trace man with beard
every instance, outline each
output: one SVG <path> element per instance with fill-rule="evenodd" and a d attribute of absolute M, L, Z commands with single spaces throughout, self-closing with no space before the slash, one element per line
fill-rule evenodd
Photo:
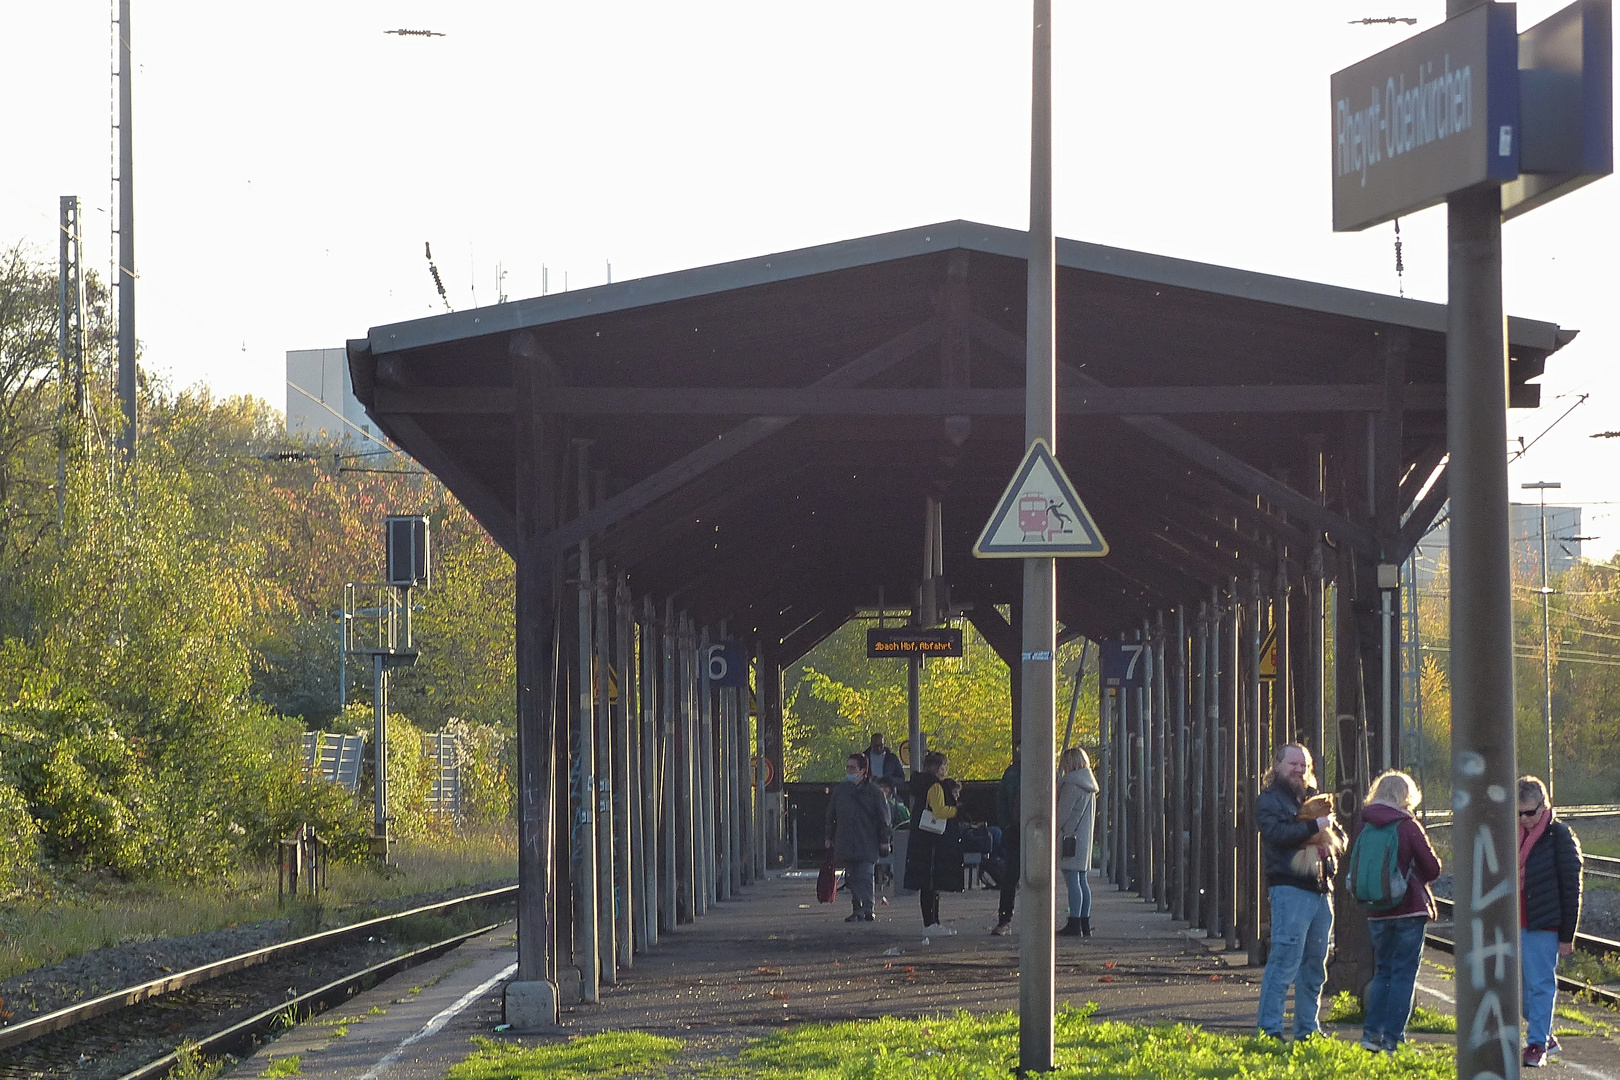
<path fill-rule="evenodd" d="M 1260 991 L 1258 1026 L 1261 1033 L 1282 1039 L 1284 1003 L 1289 985 L 1294 985 L 1294 1040 L 1322 1034 L 1318 1024 L 1319 997 L 1326 977 L 1326 962 L 1333 924 L 1331 894 L 1334 858 L 1324 856 L 1315 875 L 1307 878 L 1294 872 L 1290 865 L 1294 853 L 1332 825 L 1331 817 L 1297 821 L 1303 802 L 1316 793 L 1310 753 L 1302 744 L 1288 743 L 1279 748 L 1272 766 L 1265 774 L 1256 806 L 1256 818 L 1262 842 L 1262 858 L 1270 902 L 1271 926 L 1270 948 Z"/>

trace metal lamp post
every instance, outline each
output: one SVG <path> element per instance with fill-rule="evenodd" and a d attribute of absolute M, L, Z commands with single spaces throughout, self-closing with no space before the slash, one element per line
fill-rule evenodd
<path fill-rule="evenodd" d="M 1553 757 L 1550 634 L 1550 597 L 1545 500 L 1545 490 L 1562 488 L 1560 482 L 1539 481 L 1521 484 L 1521 489 L 1537 491 L 1539 500 L 1540 593 L 1542 605 L 1544 680 L 1543 716 L 1546 745 L 1546 780 L 1549 798 L 1553 795 Z"/>

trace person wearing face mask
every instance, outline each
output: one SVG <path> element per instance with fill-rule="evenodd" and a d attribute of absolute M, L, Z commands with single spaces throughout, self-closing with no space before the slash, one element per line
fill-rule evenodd
<path fill-rule="evenodd" d="M 1521 887 L 1520 893 L 1522 1013 L 1526 1021 L 1526 1043 L 1521 1063 L 1526 1067 L 1543 1067 L 1561 1048 L 1551 1030 L 1556 994 L 1556 969 L 1560 957 L 1571 955 L 1582 908 L 1582 851 L 1576 834 L 1553 813 L 1547 789 L 1539 778 L 1525 775 L 1517 783 L 1518 817 L 1518 858 Z"/>
<path fill-rule="evenodd" d="M 832 790 L 826 813 L 825 832 L 836 861 L 844 865 L 854 910 L 845 922 L 874 922 L 874 870 L 879 859 L 889 853 L 892 840 L 891 824 L 887 804 L 879 788 L 869 780 L 866 755 L 854 752 L 846 759 L 846 779 Z"/>
<path fill-rule="evenodd" d="M 1300 876 L 1290 865 L 1295 853 L 1319 833 L 1332 827 L 1331 817 L 1297 821 L 1305 800 L 1316 793 L 1309 749 L 1298 743 L 1287 743 L 1279 748 L 1273 764 L 1264 776 L 1255 809 L 1271 911 L 1270 949 L 1262 978 L 1257 1022 L 1260 1033 L 1282 1039 L 1285 1000 L 1289 986 L 1294 985 L 1294 1040 L 1323 1035 L 1318 1025 L 1320 994 L 1326 978 L 1326 962 L 1333 925 L 1331 891 L 1336 859 L 1324 854 L 1313 877 Z"/>

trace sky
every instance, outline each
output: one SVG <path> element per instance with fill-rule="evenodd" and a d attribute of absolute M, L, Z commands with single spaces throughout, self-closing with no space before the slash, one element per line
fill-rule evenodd
<path fill-rule="evenodd" d="M 442 312 L 423 251 L 428 242 L 456 309 L 541 293 L 543 272 L 552 291 L 639 277 L 956 218 L 1027 228 L 1030 5 L 1024 0 L 851 0 L 588 4 L 574 0 L 237 3 L 133 0 L 137 327 L 147 365 L 178 387 L 204 382 L 219 394 L 256 394 L 283 408 L 286 350 L 338 346 L 374 325 Z M 1403 218 L 1405 279 L 1395 274 L 1392 226 L 1339 235 L 1330 230 L 1329 75 L 1443 19 L 1445 0 L 1246 0 L 1101 4 L 1054 0 L 1055 225 L 1060 236 L 1374 291 L 1445 300 L 1444 208 Z M 1510 467 L 1514 498 L 1525 481 L 1560 480 L 1560 502 L 1584 504 L 1585 554 L 1605 559 L 1620 548 L 1620 440 L 1589 437 L 1620 428 L 1619 186 L 1609 177 L 1504 225 L 1504 293 L 1507 310 L 1581 331 L 1549 364 L 1540 410 L 1511 413 L 1509 435 L 1531 441 L 1584 394 L 1590 396 Z M 106 0 L 0 1 L 0 247 L 20 242 L 55 260 L 58 196 L 81 196 L 88 265 L 110 265 L 110 8 Z M 1520 2 L 1521 30 L 1559 9 L 1565 0 Z M 1350 24 L 1386 14 L 1418 18 L 1416 27 Z M 435 30 L 444 37 L 389 36 L 399 28 Z"/>

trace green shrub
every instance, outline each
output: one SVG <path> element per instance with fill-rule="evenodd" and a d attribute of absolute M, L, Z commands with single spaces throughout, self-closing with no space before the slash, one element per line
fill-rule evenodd
<path fill-rule="evenodd" d="M 0 899 L 12 893 L 29 880 L 36 866 L 38 853 L 37 826 L 22 796 L 4 780 L 0 780 L 0 835 L 8 840 L 0 846 Z"/>

